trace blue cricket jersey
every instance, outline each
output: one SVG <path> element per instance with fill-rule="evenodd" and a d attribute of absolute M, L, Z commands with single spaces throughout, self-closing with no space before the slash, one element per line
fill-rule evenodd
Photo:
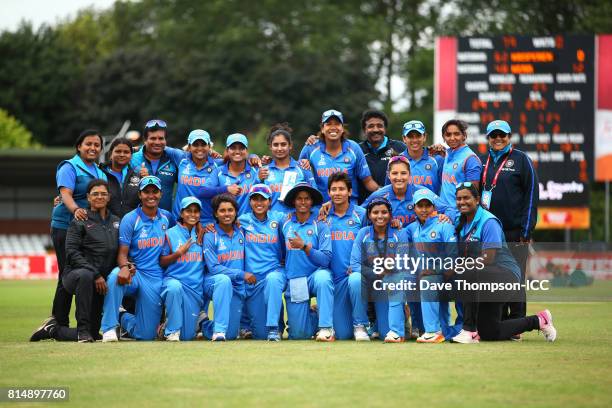
<path fill-rule="evenodd" d="M 212 213 L 211 198 L 216 195 L 227 191 L 227 186 L 218 186 L 216 177 L 212 174 L 218 170 L 219 166 L 216 161 L 209 156 L 202 168 L 198 169 L 191 158 L 191 154 L 189 153 L 179 162 L 178 169 L 178 185 L 174 202 L 173 210 L 173 214 L 177 220 L 180 214 L 180 203 L 183 198 L 190 196 L 194 196 L 201 200 L 202 205 L 200 219 L 203 225 L 215 222 Z"/>
<path fill-rule="evenodd" d="M 227 163 L 212 172 L 211 186 L 226 187 L 235 184 L 239 185 L 242 189 L 241 194 L 235 197 L 239 207 L 238 215 L 250 212 L 250 208 L 248 196 L 251 186 L 259 182 L 258 175 L 258 169 L 251 167 L 248 161 L 245 166 L 245 170 L 237 176 L 233 176 L 229 171 L 229 164 Z"/>
<path fill-rule="evenodd" d="M 349 139 L 342 141 L 342 152 L 334 158 L 327 152 L 325 142 L 319 141 L 312 145 L 306 145 L 302 150 L 299 157 L 301 159 L 309 159 L 318 190 L 322 193 L 325 201 L 329 200 L 328 189 L 328 178 L 333 174 L 339 172 L 343 172 L 349 175 L 352 183 L 352 190 L 351 201 L 357 202 L 359 195 L 359 181 L 371 176 L 371 173 L 361 147 L 355 142 Z"/>
<path fill-rule="evenodd" d="M 366 210 L 363 208 L 351 203 L 346 213 L 341 218 L 336 214 L 333 204 L 327 218 L 327 222 L 330 228 L 332 244 L 332 252 L 334 255 L 334 260 L 331 264 L 331 269 L 333 276 L 334 284 L 347 277 L 347 271 L 350 266 L 350 256 L 355 239 L 360 229 L 366 225 Z"/>
<path fill-rule="evenodd" d="M 371 259 L 374 257 L 382 257 L 389 256 L 394 257 L 401 249 L 399 244 L 405 244 L 407 241 L 405 230 L 399 230 L 389 227 L 387 230 L 387 247 L 385 248 L 382 241 L 375 238 L 376 236 L 373 226 L 369 225 L 360 229 L 353 244 L 350 257 L 350 265 L 352 272 L 362 273 L 362 267 L 366 266 L 371 268 L 372 264 Z M 380 247 L 377 247 L 376 243 L 380 244 Z"/>
<path fill-rule="evenodd" d="M 385 186 L 373 193 L 362 203 L 362 207 L 366 208 L 369 203 L 375 198 L 383 197 L 391 203 L 393 219 L 397 219 L 402 222 L 403 227 L 414 221 L 416 217 L 414 210 L 413 195 L 415 191 L 426 188 L 420 185 L 408 184 L 404 198 L 400 199 L 396 196 L 392 185 Z M 446 208 L 438 197 L 434 198 L 436 208 Z"/>
<path fill-rule="evenodd" d="M 456 206 L 456 186 L 461 183 L 466 181 L 479 182 L 481 177 L 482 167 L 481 161 L 467 145 L 463 145 L 455 149 L 447 149 L 447 154 L 444 161 L 440 194 L 440 198 L 444 208 L 436 206 L 439 212 L 443 212 L 449 216 L 452 221 L 458 213 Z"/>
<path fill-rule="evenodd" d="M 234 289 L 238 292 L 244 294 L 245 253 L 245 239 L 244 235 L 240 229 L 234 226 L 234 231 L 231 237 L 215 223 L 215 231 L 211 233 L 206 233 L 204 237 L 204 256 L 208 274 L 212 275 L 221 274 L 227 275 L 232 281 Z"/>
<path fill-rule="evenodd" d="M 272 211 L 269 211 L 265 220 L 261 221 L 251 212 L 244 214 L 239 217 L 240 224 L 245 236 L 245 252 L 246 266 L 247 270 L 257 276 L 258 282 L 270 272 L 280 269 L 284 254 L 283 239 L 281 233 L 281 226 L 286 217 L 284 213 Z"/>
<path fill-rule="evenodd" d="M 143 213 L 141 205 L 125 215 L 121 221 L 119 233 L 119 241 L 120 245 L 129 247 L 128 257 L 135 265 L 137 272 L 153 278 L 162 278 L 163 270 L 159 263 L 159 259 L 164 245 L 166 232 L 175 224 L 172 214 L 163 209 L 159 208 L 155 217 L 151 218 Z"/>
<path fill-rule="evenodd" d="M 438 219 L 437 214 L 431 216 L 422 224 L 418 219 L 406 228 L 407 239 L 412 243 L 411 247 L 413 256 L 438 257 L 449 257 L 454 258 L 457 254 L 457 241 L 453 224 L 447 222 L 443 222 Z M 419 268 L 419 272 L 423 268 Z M 444 272 L 440 270 L 437 272 Z"/>
<path fill-rule="evenodd" d="M 444 161 L 444 157 L 437 155 L 433 156 L 429 155 L 429 150 L 423 147 L 423 155 L 417 160 L 413 159 L 409 154 L 407 149 L 400 154 L 408 158 L 410 165 L 410 184 L 420 185 L 429 189 L 439 196 L 440 192 L 441 180 Z"/>
<path fill-rule="evenodd" d="M 274 160 L 268 165 L 269 171 L 269 176 L 262 182 L 269 186 L 272 192 L 271 201 L 271 210 L 286 213 L 290 213 L 293 209 L 287 206 L 281 201 L 279 199 L 282 189 L 283 181 L 286 173 L 295 173 L 295 184 L 302 182 L 306 182 L 315 188 L 317 188 L 316 183 L 311 171 L 300 168 L 298 162 L 291 157 L 289 167 L 283 169 L 279 168 Z"/>
<path fill-rule="evenodd" d="M 328 268 L 332 257 L 332 247 L 329 227 L 326 222 L 317 221 L 318 214 L 313 212 L 308 220 L 301 224 L 297 219 L 295 213 L 291 214 L 291 218 L 283 222 L 282 231 L 285 243 L 286 253 L 285 267 L 288 279 L 303 277 L 307 277 L 319 268 Z M 301 249 L 294 249 L 290 247 L 288 237 L 294 237 L 296 232 L 302 239 L 306 245 L 313 244 L 308 256 L 305 251 Z"/>
<path fill-rule="evenodd" d="M 203 247 L 197 243 L 197 234 L 195 226 L 190 232 L 185 226 L 178 224 L 168 230 L 166 234 L 166 241 L 163 247 L 161 255 L 166 256 L 176 252 L 177 249 L 191 238 L 193 242 L 186 253 L 174 262 L 168 266 L 164 272 L 164 277 L 170 277 L 179 281 L 201 296 L 203 289 L 204 263 L 203 262 Z"/>

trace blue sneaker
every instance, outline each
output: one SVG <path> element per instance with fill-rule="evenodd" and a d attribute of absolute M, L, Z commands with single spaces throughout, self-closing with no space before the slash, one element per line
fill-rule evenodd
<path fill-rule="evenodd" d="M 281 341 L 281 337 L 278 330 L 276 329 L 270 329 L 267 338 L 268 341 L 271 341 L 276 342 Z"/>

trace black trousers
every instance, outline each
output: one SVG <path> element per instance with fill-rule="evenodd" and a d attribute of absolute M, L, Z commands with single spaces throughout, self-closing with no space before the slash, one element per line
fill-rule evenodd
<path fill-rule="evenodd" d="M 56 340 L 65 341 L 76 341 L 78 338 L 78 332 L 87 331 L 95 338 L 99 337 L 99 334 L 104 296 L 99 294 L 95 289 L 94 280 L 94 272 L 87 269 L 76 269 L 65 273 L 62 280 L 64 290 L 71 295 L 75 294 L 77 327 L 71 328 L 60 324 L 54 336 Z"/>
<path fill-rule="evenodd" d="M 65 246 L 67 230 L 52 228 L 51 233 L 52 241 L 56 254 L 58 266 L 58 281 L 53 302 L 52 310 L 51 314 L 55 317 L 60 326 L 69 326 L 69 318 L 72 300 L 72 296 L 64 288 L 62 280 L 64 268 L 65 268 L 66 256 Z"/>
<path fill-rule="evenodd" d="M 519 266 L 521 273 L 521 283 L 525 283 L 528 257 L 529 253 L 529 248 L 528 244 L 520 242 L 521 230 L 513 230 L 504 232 L 508 247 Z M 504 319 L 512 319 L 526 316 L 526 292 L 525 295 L 519 302 L 509 302 L 504 305 L 502 315 Z"/>
<path fill-rule="evenodd" d="M 504 298 L 515 300 L 516 296 L 523 296 L 520 292 L 513 291 L 508 293 L 501 292 L 495 295 L 488 292 L 476 293 L 477 301 L 464 301 L 464 316 L 463 329 L 470 331 L 478 331 L 482 340 L 508 340 L 513 336 L 528 331 L 539 329 L 539 320 L 536 315 L 511 319 L 504 319 L 503 310 L 507 303 Z M 495 266 L 487 266 L 483 271 L 471 276 L 466 276 L 470 282 L 490 282 L 507 283 L 516 282 L 516 277 L 508 270 Z M 497 297 L 502 301 L 496 301 Z"/>

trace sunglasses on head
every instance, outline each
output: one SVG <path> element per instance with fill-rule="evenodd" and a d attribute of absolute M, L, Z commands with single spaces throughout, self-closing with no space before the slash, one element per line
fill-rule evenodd
<path fill-rule="evenodd" d="M 158 119 L 153 119 L 146 122 L 145 127 L 146 129 L 151 128 L 159 127 L 160 128 L 167 128 L 167 125 L 165 121 Z"/>
<path fill-rule="evenodd" d="M 251 189 L 251 193 L 262 193 L 271 194 L 271 190 L 267 187 L 259 186 L 258 187 L 254 187 Z"/>
<path fill-rule="evenodd" d="M 471 182 L 461 182 L 463 183 L 459 183 L 456 187 L 456 190 L 459 190 L 465 188 L 473 188 L 471 187 L 475 185 Z"/>

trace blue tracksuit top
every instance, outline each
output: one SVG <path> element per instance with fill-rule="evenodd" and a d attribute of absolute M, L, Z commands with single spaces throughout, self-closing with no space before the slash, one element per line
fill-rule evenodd
<path fill-rule="evenodd" d="M 520 280 L 521 272 L 519 266 L 509 250 L 506 243 L 501 223 L 498 218 L 491 213 L 480 206 L 478 206 L 475 216 L 471 223 L 466 223 L 460 232 L 459 242 L 469 244 L 466 248 L 468 255 L 475 258 L 481 256 L 481 251 L 487 249 L 493 248 L 497 249 L 494 262 L 497 266 L 502 267 L 510 271 Z M 474 245 L 474 243 L 481 243 L 481 245 Z M 456 223 L 459 224 L 459 216 Z M 460 251 L 459 255 L 464 256 Z"/>
<path fill-rule="evenodd" d="M 457 254 L 457 241 L 453 224 L 447 222 L 443 222 L 438 219 L 437 214 L 431 216 L 422 224 L 418 219 L 406 228 L 406 234 L 408 239 L 411 244 L 411 255 L 416 256 L 440 257 L 443 259 L 447 257 L 455 258 Z M 442 270 L 437 272 L 443 272 Z"/>
<path fill-rule="evenodd" d="M 194 196 L 201 200 L 202 206 L 200 219 L 203 225 L 215 222 L 212 213 L 211 198 L 220 193 L 227 192 L 227 186 L 217 186 L 216 179 L 213 175 L 219 167 L 218 162 L 209 156 L 203 167 L 198 169 L 192 159 L 188 152 L 178 165 L 178 185 L 173 207 L 173 214 L 177 220 L 180 214 L 180 203 L 183 198 L 190 196 Z"/>
<path fill-rule="evenodd" d="M 87 195 L 87 187 L 90 182 L 95 179 L 100 179 L 107 180 L 107 175 L 94 164 L 91 167 L 96 171 L 94 175 L 91 168 L 84 163 L 80 156 L 77 154 L 70 159 L 62 161 L 57 168 L 56 179 L 58 191 L 62 187 L 69 188 L 73 192 L 72 196 L 76 203 L 81 208 L 88 208 Z M 63 203 L 61 203 L 52 209 L 51 226 L 53 228 L 67 230 L 74 216 Z M 75 174 L 74 185 L 67 185 L 62 179 L 60 170 L 64 166 L 71 166 Z"/>
<path fill-rule="evenodd" d="M 471 181 L 479 182 L 481 177 L 482 167 L 481 161 L 467 145 L 463 145 L 453 150 L 447 148 L 447 154 L 445 158 L 442 174 L 442 182 L 440 192 L 441 202 L 445 208 L 441 208 L 436 204 L 438 211 L 447 214 L 452 221 L 457 216 L 456 201 L 456 186 L 462 182 Z"/>
<path fill-rule="evenodd" d="M 170 277 L 179 281 L 197 294 L 201 294 L 203 290 L 203 278 L 204 274 L 203 251 L 202 246 L 197 243 L 197 235 L 195 226 L 190 232 L 185 226 L 178 224 L 168 230 L 166 234 L 166 241 L 162 251 L 162 256 L 170 255 L 191 238 L 193 242 L 188 251 L 173 263 L 168 266 L 164 272 L 164 277 Z"/>
<path fill-rule="evenodd" d="M 163 210 L 172 211 L 172 207 L 174 190 L 174 184 L 176 183 L 178 175 L 178 164 L 184 157 L 185 152 L 179 149 L 175 149 L 166 147 L 160 159 L 155 172 L 151 163 L 145 156 L 145 145 L 140 150 L 133 154 L 130 165 L 137 174 L 144 163 L 148 171 L 149 175 L 154 175 L 160 179 L 162 187 L 162 197 L 159 205 Z"/>
<path fill-rule="evenodd" d="M 350 261 L 351 272 L 361 272 L 364 265 L 372 267 L 372 257 L 390 256 L 395 257 L 395 255 L 408 248 L 406 244 L 408 240 L 406 235 L 405 230 L 399 230 L 389 227 L 387 230 L 387 249 L 383 248 L 382 241 L 375 239 L 376 235 L 373 226 L 369 225 L 360 229 L 353 244 L 351 252 Z M 376 241 L 382 246 L 377 248 Z"/>
<path fill-rule="evenodd" d="M 274 160 L 268 165 L 269 171 L 268 177 L 262 182 L 270 187 L 272 192 L 271 201 L 271 210 L 282 212 L 286 214 L 292 211 L 293 209 L 286 206 L 283 202 L 279 200 L 281 193 L 284 178 L 286 173 L 294 172 L 296 176 L 295 180 L 295 184 L 302 182 L 306 182 L 315 188 L 317 188 L 317 186 L 311 171 L 300 168 L 298 162 L 291 157 L 289 167 L 282 169 L 278 168 Z"/>
<path fill-rule="evenodd" d="M 336 283 L 347 277 L 347 271 L 350 266 L 350 256 L 355 239 L 360 229 L 366 225 L 366 210 L 363 208 L 351 203 L 346 213 L 341 217 L 337 216 L 333 205 L 330 210 L 327 220 L 331 233 L 332 247 L 332 252 L 334 255 L 334 259 L 331 265 L 334 283 Z"/>
<path fill-rule="evenodd" d="M 240 229 L 234 226 L 234 231 L 231 237 L 215 223 L 215 231 L 211 233 L 206 233 L 204 237 L 204 254 L 207 270 L 207 274 L 213 275 L 220 274 L 224 274 L 231 278 L 234 289 L 244 294 L 245 251 L 245 239 L 244 235 Z"/>
<path fill-rule="evenodd" d="M 409 159 L 410 165 L 410 183 L 423 186 L 429 189 L 439 196 L 440 192 L 441 180 L 444 161 L 444 157 L 438 155 L 430 156 L 428 149 L 424 148 L 422 156 L 417 160 L 414 159 L 409 155 L 408 150 L 404 150 L 401 154 Z"/>
<path fill-rule="evenodd" d="M 286 214 L 279 212 L 269 211 L 265 220 L 261 221 L 251 212 L 244 214 L 239 217 L 240 224 L 245 237 L 245 251 L 246 267 L 248 271 L 255 274 L 259 280 L 264 277 L 270 272 L 280 269 L 284 254 L 284 244 L 281 232 L 282 223 L 286 218 Z"/>
<path fill-rule="evenodd" d="M 175 223 L 171 213 L 160 208 L 155 217 L 151 218 L 143 212 L 140 206 L 125 215 L 120 224 L 119 237 L 119 241 L 120 245 L 129 247 L 128 257 L 135 265 L 137 272 L 153 278 L 162 278 L 163 270 L 159 263 L 159 259 L 164 245 L 166 233 Z"/>
<path fill-rule="evenodd" d="M 366 208 L 367 206 L 374 198 L 381 197 L 385 198 L 391 202 L 393 219 L 401 220 L 403 227 L 414 221 L 416 218 L 414 211 L 413 195 L 416 190 L 426 188 L 420 185 L 408 184 L 405 196 L 403 200 L 400 200 L 395 193 L 392 185 L 385 186 L 373 193 L 362 203 L 362 207 Z M 446 208 L 438 197 L 434 199 L 436 208 Z"/>
<path fill-rule="evenodd" d="M 237 216 L 251 211 L 249 203 L 248 194 L 252 185 L 259 183 L 258 174 L 258 169 L 250 166 L 247 160 L 244 171 L 237 176 L 233 176 L 229 171 L 229 162 L 223 165 L 214 171 L 212 173 L 211 186 L 226 187 L 234 184 L 238 184 L 242 189 L 241 195 L 235 196 L 239 209 Z"/>
<path fill-rule="evenodd" d="M 342 151 L 338 156 L 334 157 L 327 153 L 325 143 L 320 141 L 312 145 L 308 145 L 304 146 L 300 154 L 299 159 L 309 159 L 314 177 L 317 185 L 317 189 L 321 192 L 325 201 L 329 200 L 328 189 L 328 179 L 331 174 L 339 172 L 343 172 L 348 174 L 351 180 L 353 186 L 351 200 L 357 202 L 359 195 L 359 181 L 371 175 L 371 173 L 361 147 L 356 142 L 347 139 L 342 142 Z"/>
<path fill-rule="evenodd" d="M 332 247 L 329 227 L 326 222 L 317 221 L 318 213 L 312 212 L 310 218 L 301 224 L 297 219 L 295 213 L 291 214 L 290 218 L 283 223 L 282 227 L 282 231 L 285 243 L 286 253 L 285 265 L 287 277 L 289 279 L 308 276 L 320 268 L 328 268 L 332 257 Z M 304 250 L 290 248 L 288 237 L 294 237 L 296 232 L 301 237 L 305 244 L 313 244 L 308 256 Z"/>

